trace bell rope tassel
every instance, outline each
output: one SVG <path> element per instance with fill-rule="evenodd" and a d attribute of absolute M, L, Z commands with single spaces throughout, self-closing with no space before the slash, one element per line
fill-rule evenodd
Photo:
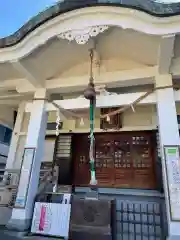
<path fill-rule="evenodd" d="M 60 112 L 58 109 L 56 115 L 57 115 L 56 122 L 56 136 L 59 136 L 59 128 L 61 120 L 60 117 Z"/>
<path fill-rule="evenodd" d="M 89 151 L 90 165 L 91 178 L 90 183 L 92 185 L 97 185 L 97 183 L 95 171 L 95 167 L 94 152 L 94 144 L 95 140 L 94 135 L 94 101 L 90 101 L 90 149 Z"/>

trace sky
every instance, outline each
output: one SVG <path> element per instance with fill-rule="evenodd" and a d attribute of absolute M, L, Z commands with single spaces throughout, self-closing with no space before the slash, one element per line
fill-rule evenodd
<path fill-rule="evenodd" d="M 5 37 L 10 35 L 16 31 L 30 19 L 41 11 L 59 1 L 57 0 L 4 0 L 0 0 L 0 38 Z M 179 2 L 180 0 L 155 0 L 153 1 L 169 3 L 170 2 Z"/>
<path fill-rule="evenodd" d="M 5 37 L 13 33 L 21 27 L 26 22 L 41 11 L 57 2 L 57 0 L 4 0 L 0 0 L 0 38 Z"/>

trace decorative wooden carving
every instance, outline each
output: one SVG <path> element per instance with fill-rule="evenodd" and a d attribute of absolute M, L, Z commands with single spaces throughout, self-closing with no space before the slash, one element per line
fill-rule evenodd
<path fill-rule="evenodd" d="M 100 124 L 100 128 L 105 130 L 108 129 L 120 129 L 122 127 L 122 123 L 121 116 L 122 114 L 119 113 L 115 115 L 110 117 L 109 120 L 109 121 L 105 118 L 101 119 Z M 119 108 L 102 108 L 101 111 L 101 115 L 107 114 L 118 109 Z"/>
<path fill-rule="evenodd" d="M 109 28 L 107 25 L 100 25 L 102 26 L 89 27 L 85 28 L 85 29 L 69 31 L 63 33 L 57 36 L 60 38 L 65 39 L 67 39 L 68 41 L 72 41 L 74 40 L 79 44 L 83 44 L 87 43 L 90 38 L 93 37 L 94 37 L 105 31 Z"/>

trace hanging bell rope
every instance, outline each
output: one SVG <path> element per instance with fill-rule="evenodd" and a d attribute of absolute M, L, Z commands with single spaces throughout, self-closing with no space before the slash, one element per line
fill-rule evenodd
<path fill-rule="evenodd" d="M 167 89 L 169 88 L 180 89 L 180 85 L 178 84 L 175 84 L 166 86 L 160 87 L 158 87 L 151 89 L 144 94 L 128 105 L 120 108 L 114 111 L 112 111 L 106 114 L 100 115 L 100 117 L 101 119 L 110 118 L 110 117 L 123 112 L 133 107 L 133 109 L 136 105 L 147 97 L 154 92 L 158 90 Z M 66 110 L 54 102 L 48 99 L 40 98 L 35 98 L 31 100 L 45 100 L 48 102 L 52 103 L 55 107 L 61 111 L 70 115 L 75 118 L 82 118 L 82 117 L 82 115 L 73 112 L 68 110 Z M 89 100 L 89 98 L 92 94 L 92 92 L 94 96 L 95 94 L 96 96 L 95 89 L 91 88 L 89 90 L 89 84 L 88 87 L 85 91 L 84 93 L 84 97 Z M 91 70 L 92 68 L 93 56 L 90 51 L 91 64 L 90 65 L 90 76 L 91 82 L 93 79 L 93 73 Z M 87 115 L 84 115 L 83 117 L 87 117 Z M 92 83 L 94 86 L 93 82 Z"/>
<path fill-rule="evenodd" d="M 77 114 L 72 111 L 65 109 L 53 101 L 49 99 L 45 98 L 34 98 L 31 100 L 40 100 L 47 101 L 47 102 L 52 104 L 56 109 L 63 113 L 73 117 L 74 118 L 80 118 L 81 115 Z"/>
<path fill-rule="evenodd" d="M 56 121 L 56 136 L 59 136 L 59 129 L 61 122 L 60 113 L 59 108 L 56 113 L 57 116 Z"/>
<path fill-rule="evenodd" d="M 90 167 L 91 177 L 90 184 L 92 185 L 96 185 L 97 183 L 95 171 L 95 167 L 94 150 L 95 143 L 94 132 L 94 120 L 95 108 L 96 96 L 96 92 L 94 87 L 93 68 L 93 49 L 91 49 L 90 52 L 90 74 L 89 83 L 87 88 L 84 92 L 84 97 L 88 100 L 90 101 L 90 108 L 89 112 L 90 122 L 90 137 L 89 135 L 90 141 L 89 155 Z"/>
<path fill-rule="evenodd" d="M 133 110 L 135 105 L 136 105 L 147 97 L 155 91 L 164 89 L 173 88 L 173 87 L 179 89 L 179 85 L 167 85 L 169 86 L 158 87 L 151 89 L 141 96 L 134 101 L 130 104 L 126 106 L 122 107 L 121 107 L 118 109 L 114 111 L 110 112 L 107 114 L 100 115 L 101 120 L 102 119 L 106 119 L 104 118 L 110 117 L 123 112 L 133 107 Z"/>

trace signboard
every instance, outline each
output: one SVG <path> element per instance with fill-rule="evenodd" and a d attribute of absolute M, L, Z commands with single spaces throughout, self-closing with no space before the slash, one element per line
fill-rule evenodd
<path fill-rule="evenodd" d="M 179 150 L 180 150 L 179 146 L 164 146 L 165 161 L 166 169 L 167 181 L 169 200 L 169 205 L 170 209 L 171 221 L 180 221 L 180 157 Z"/>
<path fill-rule="evenodd" d="M 71 211 L 71 205 L 66 203 L 48 203 L 36 202 L 35 205 L 32 223 L 31 230 L 32 233 L 36 233 L 36 234 L 53 236 L 58 237 L 63 237 L 68 240 L 69 232 L 70 215 Z"/>
<path fill-rule="evenodd" d="M 29 183 L 30 178 L 32 169 L 32 166 L 34 158 L 35 152 L 35 148 L 25 148 L 24 151 L 23 159 L 22 164 L 20 178 L 18 190 L 18 193 L 15 204 L 15 208 L 25 208 L 27 196 Z"/>

